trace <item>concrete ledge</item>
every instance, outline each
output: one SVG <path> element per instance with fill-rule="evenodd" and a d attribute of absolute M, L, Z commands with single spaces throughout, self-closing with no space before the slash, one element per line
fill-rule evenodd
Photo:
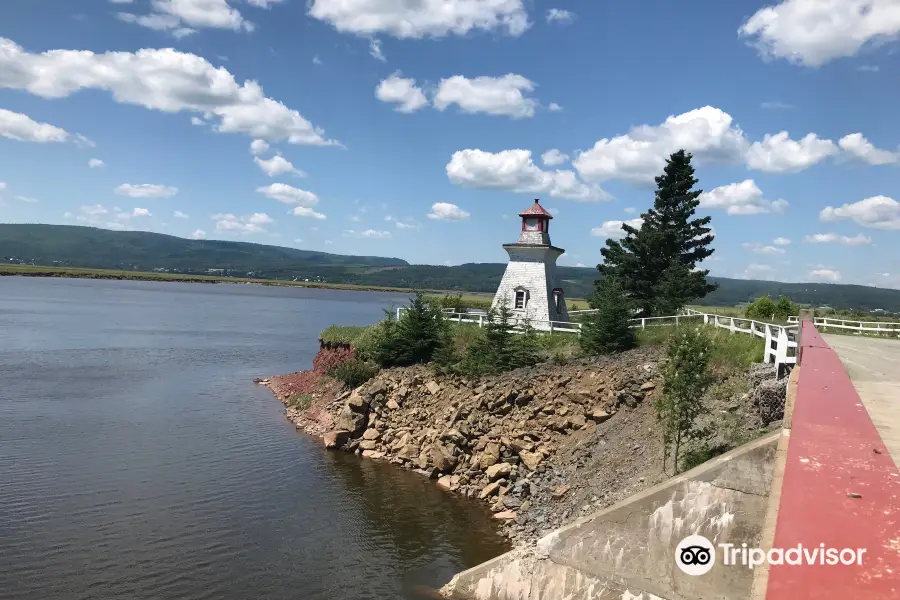
<path fill-rule="evenodd" d="M 675 565 L 675 548 L 682 538 L 692 534 L 703 535 L 715 543 L 759 545 L 762 535 L 778 441 L 781 437 L 780 430 L 743 446 L 609 508 L 579 520 L 542 538 L 532 550 L 509 553 L 457 575 L 442 591 L 450 597 L 480 600 L 546 600 L 550 599 L 637 600 L 683 600 L 697 598 L 727 600 L 749 597 L 753 571 L 742 567 L 730 567 L 718 564 L 702 578 L 684 575 Z"/>

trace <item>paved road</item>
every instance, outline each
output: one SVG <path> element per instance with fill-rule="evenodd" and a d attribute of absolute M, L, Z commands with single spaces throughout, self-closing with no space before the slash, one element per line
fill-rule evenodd
<path fill-rule="evenodd" d="M 862 401 L 896 465 L 900 466 L 900 340 L 829 334 L 822 337 L 837 352 L 857 390 Z"/>

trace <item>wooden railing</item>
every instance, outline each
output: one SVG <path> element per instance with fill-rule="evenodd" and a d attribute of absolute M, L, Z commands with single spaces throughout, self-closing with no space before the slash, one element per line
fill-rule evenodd
<path fill-rule="evenodd" d="M 871 334 L 892 336 L 893 335 L 900 337 L 900 322 L 878 321 L 864 321 L 819 317 L 814 319 L 815 326 L 819 328 L 830 328 L 856 332 L 859 334 Z M 789 323 L 798 323 L 798 317 L 788 317 Z"/>
<path fill-rule="evenodd" d="M 774 365 L 779 371 L 783 366 L 797 364 L 797 325 L 784 326 L 748 319 L 707 313 L 685 308 L 680 314 L 658 317 L 647 317 L 630 319 L 631 327 L 644 329 L 648 327 L 672 325 L 677 326 L 685 322 L 698 322 L 701 318 L 703 323 L 727 330 L 733 333 L 742 333 L 756 336 L 765 340 L 764 362 Z M 536 330 L 551 333 L 571 333 L 577 335 L 581 332 L 582 324 L 572 322 L 531 320 L 527 323 Z M 475 313 L 457 312 L 452 309 L 443 309 L 446 319 L 451 322 L 475 324 L 482 328 L 488 320 L 487 314 L 482 312 Z M 512 316 L 510 320 L 512 326 L 520 331 L 527 320 Z M 405 307 L 399 307 L 396 312 L 398 320 Z M 577 312 L 595 312 L 591 311 L 571 311 L 570 314 Z"/>

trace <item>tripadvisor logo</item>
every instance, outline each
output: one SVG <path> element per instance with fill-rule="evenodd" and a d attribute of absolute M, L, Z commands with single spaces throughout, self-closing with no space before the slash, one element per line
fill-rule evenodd
<path fill-rule="evenodd" d="M 805 565 L 837 566 L 862 565 L 864 555 L 867 550 L 863 548 L 827 548 L 824 544 L 808 547 L 801 544 L 788 548 L 773 548 L 767 551 L 760 548 L 752 548 L 743 543 L 740 547 L 730 543 L 718 544 L 723 565 L 729 566 L 737 565 L 752 569 L 765 564 L 794 566 Z M 715 564 L 717 555 L 716 548 L 707 538 L 699 535 L 692 535 L 685 538 L 676 546 L 675 561 L 680 570 L 688 575 L 695 576 L 703 575 L 709 572 Z"/>

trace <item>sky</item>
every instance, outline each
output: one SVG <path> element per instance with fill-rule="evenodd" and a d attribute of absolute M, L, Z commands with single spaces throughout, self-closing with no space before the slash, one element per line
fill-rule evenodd
<path fill-rule="evenodd" d="M 718 276 L 785 281 L 839 282 L 900 288 L 900 121 L 898 117 L 900 6 L 899 0 L 734 0 L 727 2 L 516 0 L 10 0 L 0 3 L 0 222 L 67 224 L 150 231 L 185 237 L 246 241 L 337 253 L 399 257 L 413 263 L 506 262 L 502 244 L 516 241 L 520 227 L 518 214 L 537 198 L 555 215 L 549 231 L 554 245 L 567 249 L 558 264 L 594 267 L 607 237 L 621 235 L 620 222 L 636 220 L 654 201 L 654 183 L 668 155 L 682 147 L 692 153 L 702 194 L 699 214 L 712 216 L 716 252 L 702 265 Z"/>

